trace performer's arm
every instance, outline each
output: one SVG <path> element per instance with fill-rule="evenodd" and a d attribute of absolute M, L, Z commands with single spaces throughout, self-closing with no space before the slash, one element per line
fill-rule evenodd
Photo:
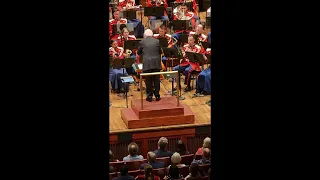
<path fill-rule="evenodd" d="M 140 41 L 139 46 L 137 53 L 138 55 L 142 55 L 143 51 L 142 52 L 143 46 L 142 48 L 142 43 Z"/>
<path fill-rule="evenodd" d="M 193 10 L 194 13 L 197 9 L 197 5 L 196 0 L 193 0 L 193 8 L 194 12 Z"/>
<path fill-rule="evenodd" d="M 165 0 L 163 0 L 165 10 L 168 6 L 167 1 Z"/>

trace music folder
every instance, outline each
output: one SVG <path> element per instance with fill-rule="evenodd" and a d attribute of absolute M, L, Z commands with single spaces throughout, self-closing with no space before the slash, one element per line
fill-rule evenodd
<path fill-rule="evenodd" d="M 164 16 L 164 7 L 162 6 L 158 6 L 160 7 L 144 7 L 144 16 L 153 16 L 157 17 Z"/>
<path fill-rule="evenodd" d="M 136 10 L 125 10 L 127 11 L 123 11 L 123 17 L 129 20 L 132 20 L 137 19 L 136 16 Z"/>
<path fill-rule="evenodd" d="M 124 41 L 124 47 L 125 51 L 127 49 L 133 50 L 134 49 L 138 49 L 140 41 L 141 40 L 127 40 L 129 41 Z"/>
<path fill-rule="evenodd" d="M 196 62 L 201 64 L 199 65 L 202 65 L 206 63 L 206 62 L 203 55 L 205 55 L 200 53 L 186 52 L 186 56 L 187 56 L 190 62 L 196 63 Z"/>
<path fill-rule="evenodd" d="M 122 82 L 125 83 L 130 83 L 134 81 L 134 80 L 132 76 L 127 76 L 123 77 L 120 77 Z"/>
<path fill-rule="evenodd" d="M 159 38 L 158 38 L 160 46 L 161 47 L 168 47 L 168 42 L 167 38 L 161 37 Z"/>

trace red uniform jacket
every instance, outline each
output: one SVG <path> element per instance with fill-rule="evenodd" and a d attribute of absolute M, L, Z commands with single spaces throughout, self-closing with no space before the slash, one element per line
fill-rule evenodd
<path fill-rule="evenodd" d="M 195 27 L 196 26 L 196 22 L 194 17 L 194 13 L 193 13 L 189 11 L 187 11 L 187 13 L 185 15 L 186 19 L 180 19 L 182 18 L 178 19 L 180 18 L 175 14 L 174 16 L 174 20 L 191 20 L 192 27 Z M 183 32 L 182 30 L 178 30 L 178 31 L 175 32 L 177 33 Z M 186 32 L 190 33 L 191 32 L 190 30 L 186 30 Z"/>
<path fill-rule="evenodd" d="M 168 42 L 168 47 L 171 48 L 173 44 L 173 42 L 171 36 L 172 35 L 166 34 L 165 33 L 165 38 L 167 38 Z M 158 34 L 154 34 L 153 37 L 158 39 L 158 38 L 162 37 Z"/>
<path fill-rule="evenodd" d="M 124 0 L 119 0 L 118 8 L 121 12 L 125 6 L 127 9 L 133 6 L 137 6 L 135 4 L 135 0 L 126 0 L 128 1 Z"/>
<path fill-rule="evenodd" d="M 199 36 L 199 40 L 202 42 L 208 42 L 208 37 L 206 35 L 202 34 Z M 196 34 L 196 32 L 192 31 L 191 30 L 190 34 Z"/>
<path fill-rule="evenodd" d="M 199 63 L 195 63 L 189 62 L 189 61 L 186 55 L 186 52 L 189 52 L 200 53 L 204 54 L 205 52 L 205 50 L 200 46 L 195 44 L 192 48 L 189 44 L 185 44 L 187 45 L 184 45 L 182 50 L 183 56 L 184 57 L 181 62 L 180 66 L 185 66 L 189 64 L 191 65 L 193 70 L 200 71 L 201 71 L 201 69 Z"/>
<path fill-rule="evenodd" d="M 163 5 L 164 7 L 164 16 L 167 16 L 166 9 L 168 6 L 167 2 L 165 1 L 167 0 L 162 0 L 162 2 L 161 3 L 157 3 L 154 5 L 159 6 Z M 153 6 L 151 2 L 154 0 L 147 0 L 147 7 L 152 7 Z M 158 1 L 156 0 L 155 0 L 156 2 Z"/>
<path fill-rule="evenodd" d="M 120 35 L 117 40 L 118 45 L 119 47 L 123 47 L 124 49 L 124 43 L 125 39 L 122 37 L 122 39 Z M 139 59 L 139 55 L 137 55 L 137 49 L 133 49 L 132 52 L 131 56 L 132 55 L 136 55 L 136 62 L 139 63 L 140 63 Z M 125 40 L 137 40 L 135 39 L 137 38 L 133 35 L 129 35 L 128 39 Z M 126 49 L 125 50 L 126 52 Z"/>
<path fill-rule="evenodd" d="M 119 24 L 127 24 L 127 19 L 122 18 L 118 21 L 114 19 L 109 20 L 109 33 L 110 39 L 115 40 L 118 38 L 119 34 L 117 32 L 112 35 L 112 25 Z"/>
<path fill-rule="evenodd" d="M 118 47 L 116 48 L 110 47 L 109 49 L 109 53 L 110 57 L 116 57 L 115 54 L 118 54 L 117 58 L 124 58 L 124 49 L 122 47 Z"/>
<path fill-rule="evenodd" d="M 192 6 L 193 12 L 196 16 L 198 14 L 197 11 L 197 5 L 196 0 L 186 0 L 186 3 L 192 2 Z M 185 2 L 185 0 L 178 0 L 174 1 L 180 3 L 181 2 Z"/>

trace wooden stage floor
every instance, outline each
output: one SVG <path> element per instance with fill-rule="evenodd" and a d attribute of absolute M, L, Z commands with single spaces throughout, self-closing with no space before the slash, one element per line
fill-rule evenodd
<path fill-rule="evenodd" d="M 127 127 L 121 118 L 121 110 L 126 107 L 126 100 L 122 97 L 121 97 L 114 93 L 109 92 L 110 100 L 112 104 L 109 110 L 109 124 L 110 134 L 114 134 L 124 132 L 134 132 L 156 130 L 164 129 L 181 128 L 204 126 L 210 125 L 211 121 L 211 107 L 205 103 L 210 100 L 211 96 L 209 95 L 203 97 L 199 97 L 191 98 L 195 92 L 195 90 L 190 91 L 186 93 L 182 91 L 187 86 L 183 84 L 183 79 L 181 79 L 182 92 L 181 92 L 185 99 L 180 101 L 181 103 L 186 105 L 192 110 L 195 115 L 195 123 L 193 124 L 178 125 L 170 126 L 155 127 L 134 129 L 128 129 Z M 168 79 L 163 79 L 160 85 L 160 93 L 161 97 L 172 96 L 167 92 L 172 90 L 172 84 Z M 140 91 L 136 91 L 137 87 L 132 84 L 130 86 L 130 90 L 128 94 L 128 105 L 130 109 L 131 100 L 136 99 L 140 99 Z M 146 94 L 144 92 L 144 98 L 146 98 Z M 194 82 L 195 85 L 195 79 Z"/>

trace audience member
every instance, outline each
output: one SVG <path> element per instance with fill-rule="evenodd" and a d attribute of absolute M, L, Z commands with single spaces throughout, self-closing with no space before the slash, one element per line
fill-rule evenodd
<path fill-rule="evenodd" d="M 115 180 L 134 180 L 134 177 L 133 176 L 129 176 L 128 174 L 128 170 L 127 166 L 123 165 L 120 169 L 120 172 L 121 176 L 114 178 L 112 179 Z"/>
<path fill-rule="evenodd" d="M 115 160 L 113 154 L 111 150 L 109 150 L 109 162 L 116 162 L 120 161 L 116 159 Z"/>
<path fill-rule="evenodd" d="M 194 163 L 192 163 L 189 168 L 190 173 L 189 174 L 185 179 L 186 180 L 200 180 L 201 176 L 201 174 L 200 169 L 198 164 Z"/>
<path fill-rule="evenodd" d="M 144 166 L 149 164 L 151 165 L 153 169 L 163 168 L 165 167 L 165 163 L 163 162 L 157 162 L 156 159 L 156 154 L 153 152 L 148 152 L 147 157 L 148 163 L 142 164 L 140 168 L 140 169 L 144 169 Z"/>
<path fill-rule="evenodd" d="M 142 179 L 147 180 L 160 180 L 160 177 L 157 176 L 153 174 L 153 169 L 151 165 L 148 164 L 144 166 L 144 175 L 139 175 L 134 179 L 138 180 Z"/>
<path fill-rule="evenodd" d="M 202 158 L 199 160 L 195 160 L 191 163 L 202 164 L 211 164 L 211 160 L 210 156 L 211 158 L 211 153 L 210 149 L 206 148 L 203 149 Z"/>
<path fill-rule="evenodd" d="M 167 169 L 169 169 L 169 173 L 168 175 L 164 177 L 164 179 L 169 180 L 176 180 L 183 179 L 183 176 L 179 173 L 179 169 L 178 166 L 174 165 L 171 166 Z"/>
<path fill-rule="evenodd" d="M 176 152 L 177 153 L 174 153 L 171 157 L 171 165 L 174 165 L 180 167 L 185 166 L 185 164 L 180 164 L 181 160 L 181 158 L 180 154 Z"/>
<path fill-rule="evenodd" d="M 203 146 L 197 150 L 196 155 L 202 155 L 202 152 L 204 148 L 209 148 L 210 150 L 211 146 L 211 139 L 208 137 L 207 137 L 204 139 Z"/>
<path fill-rule="evenodd" d="M 185 144 L 180 140 L 179 140 L 177 145 L 177 149 L 176 152 L 178 152 L 181 156 L 190 154 L 186 149 Z"/>
<path fill-rule="evenodd" d="M 133 142 L 128 145 L 128 149 L 129 155 L 123 158 L 123 161 L 130 161 L 139 160 L 143 160 L 143 156 L 141 155 L 139 155 L 137 154 L 139 149 L 138 145 L 135 143 Z"/>
<path fill-rule="evenodd" d="M 156 155 L 157 158 L 162 157 L 171 157 L 173 153 L 169 151 L 165 150 L 166 147 L 168 143 L 168 139 L 164 137 L 161 137 L 158 142 L 158 149 L 154 151 Z"/>

